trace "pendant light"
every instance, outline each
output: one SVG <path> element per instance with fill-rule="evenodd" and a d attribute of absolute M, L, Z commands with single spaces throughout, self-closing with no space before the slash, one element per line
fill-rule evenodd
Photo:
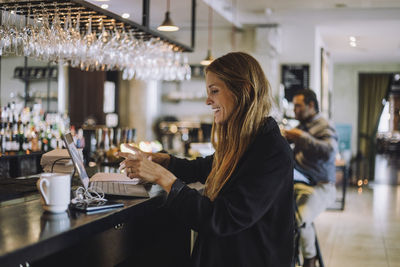
<path fill-rule="evenodd" d="M 180 30 L 179 29 L 179 27 L 175 25 L 174 24 L 170 18 L 170 0 L 167 0 L 167 10 L 165 14 L 165 18 L 163 22 L 160 26 L 157 27 L 157 30 L 162 31 L 166 31 L 171 32 Z"/>
<path fill-rule="evenodd" d="M 212 56 L 211 49 L 212 51 L 212 16 L 213 10 L 211 6 L 209 6 L 208 13 L 208 46 L 207 55 L 205 59 L 200 62 L 200 64 L 205 66 L 210 64 L 214 59 Z"/>

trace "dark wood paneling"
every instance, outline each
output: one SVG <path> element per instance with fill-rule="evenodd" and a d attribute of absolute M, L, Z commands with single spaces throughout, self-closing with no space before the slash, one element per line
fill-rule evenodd
<path fill-rule="evenodd" d="M 80 127 L 88 117 L 95 117 L 97 124 L 105 124 L 105 115 L 103 111 L 104 87 L 104 82 L 106 79 L 106 72 L 100 71 L 82 71 L 76 68 L 69 68 L 69 112 L 72 125 Z"/>

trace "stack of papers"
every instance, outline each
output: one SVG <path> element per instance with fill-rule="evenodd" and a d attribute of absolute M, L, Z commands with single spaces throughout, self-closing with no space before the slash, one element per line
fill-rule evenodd
<path fill-rule="evenodd" d="M 65 173 L 72 174 L 74 170 L 74 166 L 67 149 L 56 149 L 51 151 L 50 151 L 42 155 L 41 161 L 40 163 L 44 171 L 44 172 L 48 172 Z M 82 149 L 78 149 L 82 158 L 83 158 Z"/>

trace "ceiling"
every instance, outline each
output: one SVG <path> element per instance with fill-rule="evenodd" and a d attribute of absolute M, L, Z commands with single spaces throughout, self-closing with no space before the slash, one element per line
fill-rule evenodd
<path fill-rule="evenodd" d="M 233 23 L 238 27 L 244 27 L 275 23 L 279 25 L 309 25 L 318 29 L 323 41 L 330 52 L 334 62 L 395 62 L 400 63 L 400 0 L 302 0 L 300 5 L 298 0 L 197 0 L 197 10 L 196 29 L 207 28 L 207 17 L 208 3 L 210 3 L 215 11 L 213 26 L 231 28 Z M 143 0 L 119 0 L 99 1 L 91 0 L 95 5 L 108 4 L 110 11 L 119 14 L 126 12 L 130 14 L 129 20 L 141 23 L 142 19 L 142 6 Z M 170 6 L 171 16 L 175 24 L 180 26 L 184 30 L 190 30 L 191 14 L 191 0 L 170 0 Z M 155 28 L 162 22 L 166 8 L 166 0 L 150 0 L 150 27 Z M 357 47 L 350 47 L 349 42 L 349 36 L 355 36 L 357 40 Z"/>

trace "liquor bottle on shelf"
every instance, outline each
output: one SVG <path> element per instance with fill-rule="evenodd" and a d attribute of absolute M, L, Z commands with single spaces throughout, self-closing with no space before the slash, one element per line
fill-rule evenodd
<path fill-rule="evenodd" d="M 32 152 L 46 152 L 53 149 L 62 148 L 63 144 L 61 137 L 62 133 L 69 129 L 69 117 L 65 114 L 61 114 L 51 113 L 45 114 L 39 105 L 35 105 L 32 109 L 28 107 L 24 107 L 20 104 L 10 103 L 7 106 L 0 108 L 0 155 L 29 154 Z"/>
<path fill-rule="evenodd" d="M 5 125 L 2 120 L 0 123 L 0 155 L 6 154 L 5 153 L 5 127 L 4 127 Z"/>
<path fill-rule="evenodd" d="M 6 155 L 7 153 L 12 151 L 12 135 L 11 124 L 9 121 L 6 125 L 5 136 L 5 151 Z"/>

